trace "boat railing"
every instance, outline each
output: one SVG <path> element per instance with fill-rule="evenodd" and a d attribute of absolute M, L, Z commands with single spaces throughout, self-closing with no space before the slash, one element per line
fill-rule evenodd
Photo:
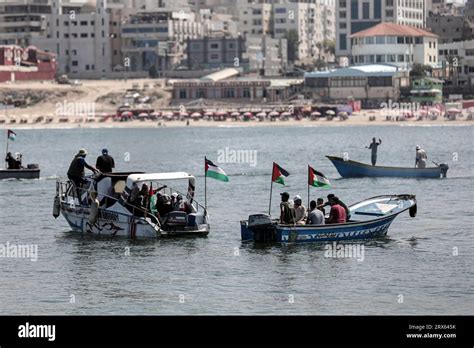
<path fill-rule="evenodd" d="M 94 187 L 86 188 L 78 187 L 69 181 L 57 181 L 57 193 L 61 201 L 73 208 L 77 207 L 74 198 L 78 198 L 79 206 L 86 207 L 90 207 L 89 200 L 91 198 L 90 194 L 100 195 L 105 201 L 99 208 L 104 206 L 109 207 L 117 202 L 118 202 L 130 211 L 135 218 L 148 218 L 156 224 L 160 225 L 159 219 L 148 210 L 136 206 L 128 202 L 123 201 L 121 198 L 113 197 L 103 193 L 99 193 L 92 188 Z M 88 193 L 87 204 L 83 204 L 82 197 L 76 197 L 78 192 L 81 192 L 81 196 L 85 193 Z M 71 201 L 64 200 L 68 197 L 73 198 Z"/>

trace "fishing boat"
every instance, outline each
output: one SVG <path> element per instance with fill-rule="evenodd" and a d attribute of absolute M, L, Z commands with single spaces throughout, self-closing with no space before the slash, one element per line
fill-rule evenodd
<path fill-rule="evenodd" d="M 435 167 L 421 168 L 374 166 L 350 160 L 346 160 L 340 157 L 330 156 L 325 156 L 333 163 L 340 175 L 344 178 L 369 177 L 390 177 L 413 178 L 446 178 L 449 167 L 446 163 L 439 164 Z"/>
<path fill-rule="evenodd" d="M 37 164 L 30 164 L 26 167 L 28 168 L 12 169 L 0 169 L 0 180 L 7 179 L 39 179 L 40 175 L 40 170 Z"/>
<path fill-rule="evenodd" d="M 187 173 L 182 172 L 166 173 L 147 173 L 126 173 L 100 174 L 88 178 L 89 184 L 84 188 L 78 188 L 69 181 L 57 181 L 53 212 L 55 218 L 62 214 L 74 232 L 90 234 L 132 238 L 136 239 L 185 236 L 206 236 L 209 232 L 209 217 L 206 209 L 194 200 L 195 184 L 195 177 Z M 160 193 L 160 197 L 170 197 L 174 192 L 181 197 L 184 209 L 168 210 L 166 214 L 161 215 L 145 209 L 131 203 L 129 198 L 133 195 L 134 190 L 140 191 L 145 182 L 150 189 Z M 183 194 L 166 185 L 171 181 L 186 181 L 188 185 L 187 194 Z M 153 197 L 151 192 L 149 197 Z"/>
<path fill-rule="evenodd" d="M 373 239 L 382 237 L 386 235 L 391 224 L 398 215 L 408 210 L 412 217 L 416 217 L 417 205 L 415 195 L 403 194 L 401 195 L 386 195 L 373 197 L 352 205 L 348 207 L 350 211 L 350 219 L 346 223 L 322 225 L 290 225 L 280 224 L 277 220 L 273 220 L 270 215 L 262 214 L 251 215 L 248 220 L 241 221 L 241 237 L 243 241 L 266 242 L 298 243 L 311 242 L 324 242 Z"/>

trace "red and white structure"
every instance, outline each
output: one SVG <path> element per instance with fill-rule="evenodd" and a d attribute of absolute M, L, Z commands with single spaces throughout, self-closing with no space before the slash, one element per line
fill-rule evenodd
<path fill-rule="evenodd" d="M 55 78 L 57 68 L 56 57 L 54 54 L 42 51 L 33 46 L 23 48 L 19 46 L 11 45 L 6 45 L 4 46 L 0 46 L 0 83 L 9 81 L 42 80 L 54 80 Z"/>

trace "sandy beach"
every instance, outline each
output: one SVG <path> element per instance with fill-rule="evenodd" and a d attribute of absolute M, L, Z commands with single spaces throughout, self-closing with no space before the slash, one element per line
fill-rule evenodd
<path fill-rule="evenodd" d="M 157 111 L 169 108 L 171 97 L 163 79 L 135 79 L 131 80 L 81 80 L 79 85 L 62 85 L 51 82 L 21 82 L 0 85 L 0 101 L 8 97 L 13 99 L 26 100 L 28 105 L 14 108 L 0 108 L 0 128 L 27 129 L 47 129 L 96 128 L 145 128 L 168 127 L 241 127 L 286 126 L 308 126 L 312 127 L 329 126 L 412 125 L 469 125 L 474 124 L 473 120 L 468 120 L 467 114 L 457 117 L 454 121 L 440 116 L 435 120 L 424 118 L 420 120 L 414 117 L 401 121 L 396 121 L 396 116 L 392 114 L 392 120 L 388 120 L 382 109 L 364 110 L 352 114 L 348 119 L 343 121 L 336 117 L 329 121 L 323 117 L 316 121 L 308 119 L 297 120 L 293 119 L 272 121 L 268 120 L 235 121 L 231 120 L 224 121 L 204 120 L 206 119 L 185 121 L 175 120 L 171 121 L 133 120 L 122 122 L 110 119 L 104 120 L 99 117 L 85 117 L 62 114 L 62 110 L 70 106 L 84 106 L 98 115 L 115 115 L 128 90 L 138 89 L 141 94 L 149 96 L 150 100 L 147 106 Z M 235 104 L 231 104 L 227 107 L 223 107 L 221 102 L 220 108 L 234 109 Z M 264 105 L 255 105 L 254 107 L 264 107 Z"/>

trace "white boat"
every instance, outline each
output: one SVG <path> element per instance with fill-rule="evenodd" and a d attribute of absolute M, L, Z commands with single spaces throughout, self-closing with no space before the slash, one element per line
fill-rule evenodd
<path fill-rule="evenodd" d="M 123 173 L 103 174 L 88 178 L 90 184 L 85 188 L 78 189 L 69 180 L 65 181 L 58 180 L 55 201 L 53 209 L 53 216 L 57 217 L 62 214 L 74 232 L 121 237 L 126 237 L 134 239 L 155 238 L 170 236 L 206 236 L 209 232 L 209 218 L 205 208 L 194 200 L 195 182 L 195 177 L 187 173 L 181 172 L 173 173 Z M 162 215 L 153 213 L 149 210 L 137 207 L 129 202 L 130 195 L 135 187 L 141 188 L 146 183 L 152 190 L 156 190 L 164 195 L 168 193 L 175 192 L 181 195 L 183 205 L 186 209 L 170 211 Z M 188 181 L 187 194 L 183 194 L 165 185 L 171 181 Z"/>

